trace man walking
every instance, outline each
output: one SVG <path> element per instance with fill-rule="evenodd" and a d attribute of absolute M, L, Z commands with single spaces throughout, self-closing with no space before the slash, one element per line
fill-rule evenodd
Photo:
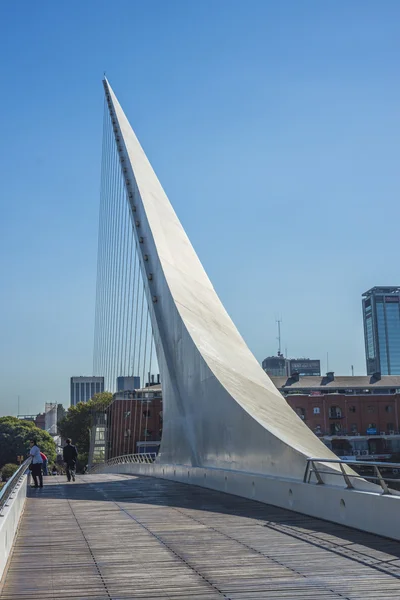
<path fill-rule="evenodd" d="M 78 454 L 76 447 L 71 444 L 71 438 L 66 438 L 66 444 L 63 449 L 63 459 L 66 464 L 66 472 L 67 478 L 70 483 L 71 479 L 75 481 L 76 462 Z"/>
<path fill-rule="evenodd" d="M 43 488 L 42 464 L 43 462 L 41 455 L 40 450 L 37 445 L 36 439 L 31 439 L 29 443 L 30 443 L 30 453 L 29 453 L 32 458 L 31 471 L 34 482 L 34 486 L 32 487 L 39 488 L 37 487 Z"/>

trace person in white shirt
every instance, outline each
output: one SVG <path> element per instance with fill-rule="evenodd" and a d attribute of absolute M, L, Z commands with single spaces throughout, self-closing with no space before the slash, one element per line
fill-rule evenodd
<path fill-rule="evenodd" d="M 35 439 L 30 439 L 30 455 L 32 458 L 32 467 L 31 471 L 34 482 L 34 486 L 32 487 L 39 488 L 37 487 L 43 488 L 42 464 L 43 462 L 42 458 L 40 454 L 40 450 L 37 445 Z"/>

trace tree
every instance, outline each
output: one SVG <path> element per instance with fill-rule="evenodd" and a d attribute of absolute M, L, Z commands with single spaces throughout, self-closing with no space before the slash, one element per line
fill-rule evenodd
<path fill-rule="evenodd" d="M 83 465 L 87 465 L 90 443 L 90 432 L 92 424 L 92 418 L 96 412 L 104 412 L 112 400 L 113 396 L 111 392 L 102 392 L 94 395 L 87 403 L 80 402 L 76 405 L 69 408 L 66 413 L 65 417 L 60 420 L 58 424 L 58 429 L 60 434 L 64 439 L 70 438 L 73 444 L 77 446 L 79 462 Z"/>
<path fill-rule="evenodd" d="M 1 469 L 1 473 L 2 479 L 3 481 L 7 481 L 16 471 L 19 468 L 17 464 L 7 463 Z"/>
<path fill-rule="evenodd" d="M 37 443 L 41 451 L 45 453 L 50 461 L 54 461 L 56 457 L 56 446 L 52 437 L 45 431 L 36 427 L 34 423 L 30 421 L 26 421 L 10 416 L 0 417 L 0 467 L 8 463 L 15 463 L 18 456 L 22 455 L 26 457 L 29 451 L 29 440 L 33 438 L 37 440 Z"/>

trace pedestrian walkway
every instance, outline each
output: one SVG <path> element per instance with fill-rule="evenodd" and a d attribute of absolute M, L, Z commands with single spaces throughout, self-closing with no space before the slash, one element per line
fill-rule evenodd
<path fill-rule="evenodd" d="M 117 475 L 85 475 L 77 477 L 76 483 L 66 483 L 65 477 L 46 477 L 44 490 L 30 490 L 10 561 L 2 582 L 0 596 L 2 600 L 117 600 L 127 599 L 214 600 L 225 598 L 233 600 L 282 599 L 290 600 L 333 599 L 341 600 L 400 599 L 400 543 L 381 538 L 256 502 L 202 488 L 151 478 Z"/>

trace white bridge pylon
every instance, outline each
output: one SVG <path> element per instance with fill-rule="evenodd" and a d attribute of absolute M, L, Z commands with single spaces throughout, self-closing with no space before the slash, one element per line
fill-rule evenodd
<path fill-rule="evenodd" d="M 104 79 L 104 86 L 127 192 L 131 205 L 143 279 L 147 282 L 146 288 L 163 388 L 164 418 L 162 444 L 158 460 L 162 462 L 232 469 L 302 479 L 307 457 L 335 458 L 334 454 L 315 436 L 289 406 L 252 354 L 224 308 L 108 82 Z"/>
<path fill-rule="evenodd" d="M 399 496 L 380 494 L 382 488 L 358 478 L 350 468 L 323 462 L 336 457 L 312 432 L 288 405 L 250 351 L 220 301 L 208 277 L 106 78 L 103 83 L 129 206 L 140 268 L 144 284 L 163 392 L 163 435 L 157 460 L 152 464 L 126 463 L 102 466 L 102 470 L 157 476 L 225 491 L 380 534 L 400 539 Z M 319 458 L 318 467 L 323 473 L 324 486 L 302 482 L 308 458 Z M 348 476 L 346 483 L 341 467 Z M 349 481 L 353 489 L 345 489 Z"/>
<path fill-rule="evenodd" d="M 163 432 L 159 456 L 154 464 L 104 466 L 104 470 L 154 475 L 222 490 L 400 539 L 400 526 L 394 531 L 390 513 L 399 508 L 398 496 L 379 496 L 379 486 L 352 477 L 353 471 L 345 467 L 355 489 L 347 490 L 338 465 L 322 463 L 324 485 L 311 485 L 302 482 L 308 457 L 331 459 L 337 458 L 312 432 L 290 407 L 258 363 L 225 310 L 107 80 L 103 80 L 104 87 L 133 221 L 140 266 L 145 286 L 163 392 Z"/>

